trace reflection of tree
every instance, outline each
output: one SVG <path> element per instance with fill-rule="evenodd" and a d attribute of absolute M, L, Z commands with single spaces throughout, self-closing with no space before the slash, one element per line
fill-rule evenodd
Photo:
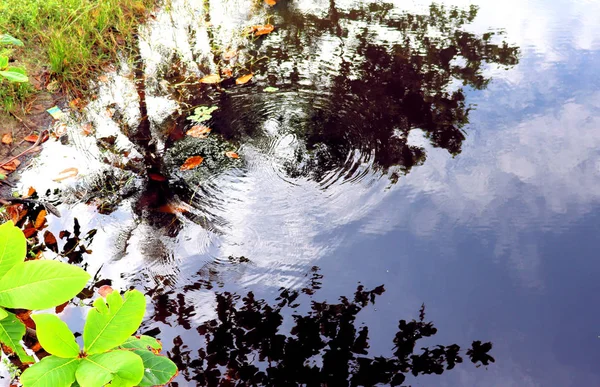
<path fill-rule="evenodd" d="M 458 345 L 439 346 L 415 350 L 418 340 L 436 335 L 437 330 L 431 322 L 426 322 L 423 306 L 419 319 L 410 321 L 400 320 L 397 333 L 393 339 L 393 353 L 388 356 L 369 356 L 369 330 L 368 326 L 356 327 L 357 314 L 385 291 L 383 285 L 367 291 L 360 285 L 351 300 L 343 296 L 337 304 L 311 301 L 311 310 L 305 314 L 294 312 L 300 305 L 301 293 L 282 289 L 276 303 L 271 305 L 263 300 L 256 299 L 252 292 L 243 297 L 229 293 L 217 294 L 217 319 L 206 322 L 196 328 L 204 343 L 195 357 L 179 335 L 175 339 L 170 356 L 178 365 L 185 379 L 204 386 L 373 386 L 377 384 L 402 385 L 407 375 L 441 374 L 463 362 Z M 487 365 L 495 360 L 488 354 L 493 344 L 474 341 L 466 353 L 472 363 Z M 295 324 L 288 335 L 280 332 L 285 315 L 291 315 Z M 311 287 L 301 291 L 311 297 L 320 284 L 319 274 L 315 271 Z"/>
<path fill-rule="evenodd" d="M 268 62 L 259 62 L 259 72 L 267 75 L 271 83 L 286 84 L 294 91 L 316 88 L 315 92 L 299 94 L 291 103 L 302 106 L 303 112 L 292 117 L 291 127 L 304 145 L 297 153 L 297 161 L 287 167 L 290 174 L 309 176 L 319 180 L 329 171 L 343 168 L 352 173 L 352 162 L 348 163 L 348 157 L 356 151 L 376 169 L 386 173 L 394 165 L 405 174 L 414 166 L 424 162 L 426 155 L 424 149 L 406 143 L 410 130 L 422 129 L 433 146 L 446 149 L 453 155 L 460 153 L 469 112 L 464 87 L 484 89 L 490 81 L 482 72 L 486 64 L 509 66 L 517 64 L 518 48 L 498 42 L 494 31 L 479 35 L 467 31 L 463 28 L 475 19 L 479 8 L 473 6 L 467 9 L 449 8 L 432 4 L 427 15 L 418 15 L 409 13 L 393 14 L 391 5 L 374 5 L 349 11 L 340 9 L 331 0 L 328 13 L 324 18 L 301 13 L 293 8 L 294 2 L 282 2 L 276 9 L 281 19 L 277 44 L 266 43 L 258 48 L 257 55 L 267 54 Z M 297 68 L 320 61 L 325 41 L 342 42 L 334 49 L 340 63 L 335 71 L 331 63 L 320 63 L 311 73 Z M 260 126 L 261 113 L 244 115 L 243 130 L 250 133 L 255 125 Z M 286 62 L 293 62 L 293 70 L 287 73 L 281 69 Z M 257 110 L 255 96 L 247 96 L 254 102 L 243 107 Z M 253 114 L 259 119 L 252 123 Z"/>

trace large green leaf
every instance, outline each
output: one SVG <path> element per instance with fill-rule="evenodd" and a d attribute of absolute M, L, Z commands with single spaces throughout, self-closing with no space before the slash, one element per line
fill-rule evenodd
<path fill-rule="evenodd" d="M 0 44 L 10 44 L 18 46 L 22 46 L 24 45 L 22 41 L 10 35 L 6 34 L 2 34 L 1 36 L 0 34 Z"/>
<path fill-rule="evenodd" d="M 138 337 L 134 336 L 129 337 L 120 347 L 122 348 L 131 349 L 154 350 L 159 351 L 162 349 L 162 345 L 158 341 L 158 340 L 150 336 L 142 335 Z"/>
<path fill-rule="evenodd" d="M 1 320 L 8 316 L 8 312 L 6 312 L 6 310 L 0 307 L 0 320 Z"/>
<path fill-rule="evenodd" d="M 138 291 L 134 290 L 125 292 L 124 299 L 118 292 L 114 291 L 106 296 L 106 300 L 99 298 L 94 302 L 94 307 L 88 314 L 83 333 L 84 351 L 88 354 L 94 354 L 101 353 L 119 346 L 125 342 L 137 329 L 141 323 L 145 312 L 145 308 L 146 304 L 144 295 Z"/>
<path fill-rule="evenodd" d="M 36 329 L 37 337 L 42 347 L 49 353 L 58 357 L 65 358 L 76 358 L 79 354 L 79 347 L 73 334 L 65 322 L 55 315 L 49 314 L 37 314 L 31 316 L 36 324 Z"/>
<path fill-rule="evenodd" d="M 55 356 L 47 356 L 39 362 L 33 365 L 24 371 L 20 379 L 23 387 L 70 387 L 75 380 L 75 373 L 81 362 L 80 358 L 62 358 Z"/>
<path fill-rule="evenodd" d="M 142 379 L 139 383 L 139 386 L 144 387 L 164 385 L 168 383 L 176 374 L 178 370 L 175 363 L 165 356 L 157 355 L 150 351 L 146 350 L 134 350 L 133 352 L 142 358 L 144 367 L 144 375 Z"/>
<path fill-rule="evenodd" d="M 0 226 L 0 278 L 2 278 L 6 273 L 9 270 L 15 265 L 24 261 L 26 253 L 26 245 L 27 247 L 26 239 L 22 231 L 13 225 L 12 220 L 1 225 Z"/>
<path fill-rule="evenodd" d="M 17 264 L 4 275 L 0 282 L 0 306 L 12 308 L 20 308 L 33 310 L 38 309 L 47 309 L 61 304 L 71 299 L 81 291 L 91 276 L 83 270 L 75 266 L 55 261 L 36 260 Z"/>
<path fill-rule="evenodd" d="M 33 358 L 27 354 L 21 345 L 20 341 L 25 333 L 26 327 L 14 314 L 9 313 L 4 319 L 0 320 L 0 342 L 7 346 L 16 353 L 21 361 L 25 363 L 30 363 L 35 362 Z"/>
<path fill-rule="evenodd" d="M 8 68 L 8 69 L 4 71 L 0 71 L 0 75 L 2 76 L 11 82 L 21 82 L 19 83 L 28 82 L 29 80 L 27 76 L 28 75 L 23 74 L 22 71 L 17 71 L 17 69 L 13 68 Z"/>
<path fill-rule="evenodd" d="M 91 355 L 84 358 L 76 372 L 76 378 L 81 387 L 101 387 L 110 382 L 110 387 L 129 387 L 136 386 L 141 381 L 144 374 L 144 367 L 142 359 L 137 355 L 130 351 L 124 350 L 117 350 L 99 354 Z"/>

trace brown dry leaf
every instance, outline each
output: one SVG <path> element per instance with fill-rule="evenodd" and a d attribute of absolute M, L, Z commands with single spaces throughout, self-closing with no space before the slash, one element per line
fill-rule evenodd
<path fill-rule="evenodd" d="M 181 171 L 193 169 L 199 166 L 203 161 L 203 157 L 199 156 L 193 156 L 189 158 L 188 158 L 180 168 Z"/>
<path fill-rule="evenodd" d="M 41 210 L 38 214 L 37 216 L 34 224 L 34 228 L 38 230 L 42 228 L 43 227 L 46 220 L 46 216 L 47 214 L 46 210 Z"/>
<path fill-rule="evenodd" d="M 224 60 L 230 60 L 237 56 L 237 52 L 233 50 L 229 50 L 222 54 Z"/>
<path fill-rule="evenodd" d="M 211 74 L 200 79 L 201 84 L 202 83 L 209 84 L 215 84 L 221 82 L 221 79 L 219 75 L 217 74 Z"/>
<path fill-rule="evenodd" d="M 56 253 L 58 253 L 58 246 L 56 238 L 50 231 L 45 231 L 44 235 L 43 236 L 44 242 L 47 248 Z"/>
<path fill-rule="evenodd" d="M 71 177 L 74 177 L 78 175 L 78 169 L 76 168 L 67 168 L 59 173 L 59 176 L 53 180 L 57 182 L 67 179 Z"/>
<path fill-rule="evenodd" d="M 101 82 L 108 82 L 108 76 L 104 75 L 102 75 L 98 77 L 98 80 Z"/>
<path fill-rule="evenodd" d="M 186 132 L 186 135 L 197 138 L 206 138 L 211 131 L 212 130 L 208 127 L 204 125 L 196 125 Z"/>
<path fill-rule="evenodd" d="M 37 142 L 39 136 L 34 134 L 25 137 L 24 140 L 25 141 L 33 143 Z"/>
<path fill-rule="evenodd" d="M 105 298 L 106 296 L 114 291 L 112 287 L 109 285 L 102 285 L 98 290 L 99 295 Z"/>
<path fill-rule="evenodd" d="M 68 301 L 64 303 L 55 307 L 55 313 L 61 313 L 69 303 L 69 301 Z"/>
<path fill-rule="evenodd" d="M 10 162 L 11 163 L 4 164 L 2 168 L 8 171 L 15 171 L 17 168 L 21 163 L 18 159 L 16 159 Z"/>
<path fill-rule="evenodd" d="M 24 217 L 27 213 L 27 209 L 21 204 L 15 204 L 7 207 L 6 208 L 7 215 L 10 217 L 13 222 L 13 224 L 17 225 Z"/>
<path fill-rule="evenodd" d="M 37 233 L 37 230 L 35 228 L 31 227 L 23 230 L 23 234 L 24 234 L 26 238 L 30 238 Z"/>
<path fill-rule="evenodd" d="M 228 78 L 232 76 L 232 69 L 230 68 L 223 68 L 221 71 L 221 73 L 223 76 Z"/>
<path fill-rule="evenodd" d="M 265 24 L 267 25 L 257 25 L 250 27 L 250 32 L 254 34 L 254 36 L 259 36 L 271 33 L 274 29 L 274 26 L 270 24 Z"/>
<path fill-rule="evenodd" d="M 2 143 L 8 145 L 12 144 L 13 140 L 12 138 L 12 134 L 11 133 L 7 133 L 3 135 L 1 141 Z"/>
<path fill-rule="evenodd" d="M 88 136 L 92 134 L 93 134 L 93 126 L 91 123 L 87 123 L 82 126 L 81 134 Z"/>
<path fill-rule="evenodd" d="M 265 0 L 265 2 L 267 5 L 272 6 L 276 5 L 276 1 L 274 0 Z"/>
<path fill-rule="evenodd" d="M 82 111 L 84 107 L 85 109 L 86 103 L 79 98 L 77 98 L 69 102 L 69 107 L 70 105 L 71 109 L 78 111 Z"/>
<path fill-rule="evenodd" d="M 230 151 L 229 151 L 225 153 L 226 156 L 230 158 L 237 159 L 239 158 L 239 156 L 236 152 Z"/>
<path fill-rule="evenodd" d="M 236 84 L 238 84 L 238 85 L 247 83 L 253 76 L 253 74 L 251 73 L 240 77 L 236 79 Z"/>

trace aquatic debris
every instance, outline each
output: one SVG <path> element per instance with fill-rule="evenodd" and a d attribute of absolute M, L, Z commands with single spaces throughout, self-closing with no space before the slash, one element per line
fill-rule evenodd
<path fill-rule="evenodd" d="M 255 35 L 253 36 L 258 36 L 265 35 L 270 33 L 274 30 L 274 26 L 270 24 L 265 24 L 267 25 L 255 25 L 250 27 L 249 33 L 253 33 Z"/>
<path fill-rule="evenodd" d="M 25 141 L 33 143 L 36 143 L 38 140 L 39 136 L 37 135 L 29 135 L 25 137 L 24 140 Z"/>
<path fill-rule="evenodd" d="M 232 75 L 232 69 L 230 68 L 224 68 L 221 70 L 221 74 L 225 77 L 230 78 Z"/>
<path fill-rule="evenodd" d="M 264 88 L 263 91 L 266 92 L 275 92 L 279 90 L 279 88 L 275 87 L 269 87 L 271 86 Z"/>
<path fill-rule="evenodd" d="M 15 171 L 17 168 L 21 163 L 18 159 L 15 159 L 10 162 L 3 165 L 2 168 L 8 171 Z"/>
<path fill-rule="evenodd" d="M 202 83 L 209 84 L 215 84 L 221 82 L 221 79 L 219 75 L 217 74 L 211 74 L 200 79 L 201 84 Z"/>
<path fill-rule="evenodd" d="M 251 73 L 240 77 L 236 79 L 236 84 L 240 85 L 243 84 L 244 84 L 250 81 L 251 78 L 252 80 L 253 74 Z"/>
<path fill-rule="evenodd" d="M 204 125 L 196 125 L 186 132 L 186 135 L 197 138 L 206 138 L 211 131 L 212 130 L 208 127 Z"/>
<path fill-rule="evenodd" d="M 59 182 L 69 178 L 77 176 L 79 172 L 77 168 L 67 168 L 59 173 L 59 175 L 57 178 L 53 179 L 54 181 Z"/>
<path fill-rule="evenodd" d="M 200 156 L 193 156 L 189 158 L 188 158 L 180 168 L 180 170 L 184 171 L 185 170 L 190 170 L 196 168 L 203 162 L 204 158 Z"/>
<path fill-rule="evenodd" d="M 12 138 L 12 134 L 11 133 L 7 133 L 3 135 L 2 138 L 1 142 L 4 144 L 8 145 L 12 144 L 13 140 Z"/>
<path fill-rule="evenodd" d="M 226 156 L 230 158 L 237 159 L 239 158 L 239 156 L 236 152 L 230 151 L 229 151 L 225 153 Z"/>
<path fill-rule="evenodd" d="M 198 123 L 207 121 L 211 119 L 212 117 L 211 113 L 218 109 L 218 107 L 214 106 L 209 107 L 201 106 L 195 109 L 193 115 L 188 117 L 187 119 Z"/>
<path fill-rule="evenodd" d="M 148 173 L 148 175 L 149 179 L 155 181 L 159 182 L 163 182 L 167 181 L 167 178 L 164 176 L 160 174 L 156 173 Z"/>
<path fill-rule="evenodd" d="M 265 0 L 265 2 L 267 5 L 272 6 L 276 5 L 277 1 L 276 3 L 276 0 Z"/>

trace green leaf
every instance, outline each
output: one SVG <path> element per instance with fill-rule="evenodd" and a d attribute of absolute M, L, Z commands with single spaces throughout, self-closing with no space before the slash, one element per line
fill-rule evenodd
<path fill-rule="evenodd" d="M 27 354 L 21 345 L 20 342 L 26 330 L 26 326 L 12 313 L 9 313 L 4 319 L 0 320 L 0 342 L 7 346 L 14 351 L 22 362 L 27 363 L 35 362 L 33 358 Z"/>
<path fill-rule="evenodd" d="M 267 87 L 262 91 L 269 92 L 275 92 L 279 90 L 279 88 L 273 87 Z"/>
<path fill-rule="evenodd" d="M 8 312 L 6 312 L 6 310 L 0 307 L 0 320 L 1 320 L 8 316 Z"/>
<path fill-rule="evenodd" d="M 8 66 L 9 60 L 8 56 L 0 55 L 0 70 L 4 69 Z"/>
<path fill-rule="evenodd" d="M 127 349 L 138 349 L 147 350 L 151 349 L 159 351 L 162 349 L 162 345 L 158 341 L 158 340 L 150 336 L 141 335 L 140 337 L 135 336 L 131 336 L 119 347 Z"/>
<path fill-rule="evenodd" d="M 94 303 L 94 307 L 89 313 L 84 328 L 83 336 L 85 353 L 94 354 L 101 353 L 114 348 L 124 343 L 138 328 L 142 321 L 145 311 L 146 303 L 144 295 L 138 291 L 133 290 L 126 292 L 123 299 L 119 293 L 115 291 L 107 295 L 106 301 L 102 298 L 98 298 Z"/>
<path fill-rule="evenodd" d="M 150 351 L 144 350 L 134 350 L 133 352 L 142 358 L 144 369 L 144 375 L 142 379 L 139 383 L 140 387 L 165 385 L 175 376 L 178 370 L 175 363 L 165 356 L 157 355 Z"/>
<path fill-rule="evenodd" d="M 24 45 L 22 41 L 10 35 L 6 34 L 2 34 L 1 36 L 0 34 L 0 44 L 5 44 L 3 45 L 10 44 L 18 46 L 22 46 Z"/>
<path fill-rule="evenodd" d="M 12 82 L 28 82 L 29 80 L 27 76 L 20 71 L 18 71 L 14 68 L 9 68 L 8 70 L 4 71 L 0 71 L 0 75 L 1 75 L 8 80 Z"/>
<path fill-rule="evenodd" d="M 79 347 L 73 334 L 68 327 L 67 324 L 55 315 L 49 314 L 38 314 L 30 316 L 36 324 L 37 337 L 42 347 L 49 353 L 61 358 L 76 358 L 79 354 Z"/>
<path fill-rule="evenodd" d="M 121 350 L 92 355 L 83 358 L 81 364 L 76 372 L 76 378 L 78 383 L 83 387 L 101 387 L 110 382 L 110 387 L 129 387 L 136 386 L 141 381 L 144 374 L 144 367 L 142 359 L 131 351 Z"/>
<path fill-rule="evenodd" d="M 11 308 L 20 308 L 33 310 L 38 309 L 47 309 L 62 304 L 75 296 L 82 290 L 91 276 L 79 267 L 55 261 L 36 260 L 17 264 L 5 274 L 0 283 L 0 305 Z"/>
<path fill-rule="evenodd" d="M 23 387 L 70 387 L 75 380 L 75 373 L 81 362 L 80 358 L 62 358 L 55 356 L 49 356 L 42 359 L 40 362 L 33 365 L 24 371 L 20 378 Z"/>
<path fill-rule="evenodd" d="M 15 265 L 24 261 L 27 248 L 26 238 L 21 230 L 13 225 L 12 220 L 1 225 L 0 226 L 0 279 Z"/>

